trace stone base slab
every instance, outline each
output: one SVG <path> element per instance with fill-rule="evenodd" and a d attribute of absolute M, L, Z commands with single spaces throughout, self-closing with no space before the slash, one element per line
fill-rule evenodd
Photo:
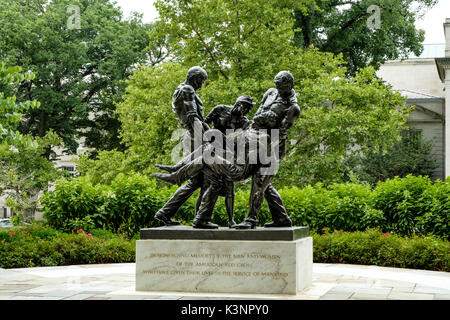
<path fill-rule="evenodd" d="M 151 228 L 145 228 L 140 230 L 140 239 L 144 240 L 169 239 L 173 240 L 177 239 L 194 240 L 225 240 L 248 241 L 258 241 L 262 240 L 266 241 L 271 240 L 292 241 L 309 236 L 309 227 L 295 227 L 273 228 L 263 228 L 259 227 L 255 229 L 233 229 L 222 227 L 215 229 L 194 229 L 193 227 L 185 226 L 163 226 L 165 227 Z"/>
<path fill-rule="evenodd" d="M 160 291 L 169 292 L 235 293 L 276 294 L 296 295 L 312 283 L 312 269 L 313 261 L 311 236 L 292 241 L 241 241 L 219 240 L 166 240 L 162 239 L 140 240 L 136 241 L 136 291 L 156 292 Z"/>

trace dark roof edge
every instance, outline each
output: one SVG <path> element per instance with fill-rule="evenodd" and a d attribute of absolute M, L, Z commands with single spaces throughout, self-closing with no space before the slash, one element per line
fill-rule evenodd
<path fill-rule="evenodd" d="M 450 69 L 450 57 L 445 57 L 443 58 L 435 58 L 435 62 L 438 70 L 439 76 L 442 82 L 446 81 L 445 80 L 445 69 Z"/>

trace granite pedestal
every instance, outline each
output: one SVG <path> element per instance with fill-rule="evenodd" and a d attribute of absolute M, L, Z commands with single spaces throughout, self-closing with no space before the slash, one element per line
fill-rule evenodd
<path fill-rule="evenodd" d="M 252 230 L 234 230 L 227 228 L 221 228 L 214 230 L 203 230 L 182 226 L 141 229 L 141 238 L 136 245 L 136 291 L 157 291 L 190 292 L 284 294 L 295 295 L 310 285 L 312 280 L 312 240 L 306 227 L 280 228 L 259 228 Z"/>

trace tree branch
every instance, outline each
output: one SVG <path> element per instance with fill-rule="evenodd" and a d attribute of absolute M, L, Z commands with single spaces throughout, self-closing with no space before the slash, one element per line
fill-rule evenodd
<path fill-rule="evenodd" d="M 198 31 L 195 27 L 195 21 L 191 20 L 192 29 L 197 36 L 200 41 L 203 45 L 208 54 L 213 62 L 214 63 L 215 63 L 219 70 L 220 74 L 227 80 L 229 80 L 229 78 L 224 72 L 217 61 L 214 55 L 206 43 L 206 42 Z M 192 12 L 190 7 L 187 7 L 188 11 L 190 11 L 190 16 L 192 16 Z"/>

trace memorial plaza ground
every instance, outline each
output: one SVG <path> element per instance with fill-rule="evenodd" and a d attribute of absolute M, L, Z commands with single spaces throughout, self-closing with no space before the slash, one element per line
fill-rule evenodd
<path fill-rule="evenodd" d="M 135 263 L 129 263 L 119 264 L 85 265 L 13 269 L 0 269 L 0 300 L 136 300 L 168 300 L 179 299 L 183 300 L 200 299 L 216 300 L 233 299 L 288 299 L 311 300 L 450 300 L 450 273 L 429 271 L 382 267 L 338 264 L 322 264 L 314 263 L 313 268 L 313 284 L 298 296 L 282 295 L 269 295 L 209 294 L 169 292 L 135 292 Z"/>

